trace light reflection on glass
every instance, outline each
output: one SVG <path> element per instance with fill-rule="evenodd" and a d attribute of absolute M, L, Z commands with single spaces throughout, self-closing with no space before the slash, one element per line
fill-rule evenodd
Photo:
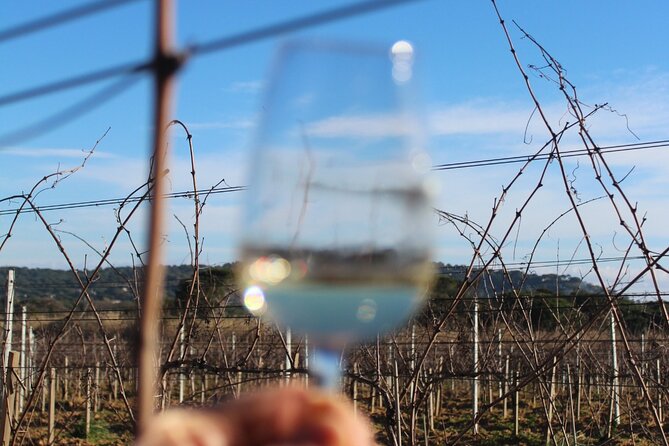
<path fill-rule="evenodd" d="M 413 150 L 410 156 L 412 166 L 417 173 L 422 174 L 427 174 L 431 167 L 432 163 L 430 156 L 425 152 L 421 150 Z"/>
<path fill-rule="evenodd" d="M 363 299 L 361 303 L 358 308 L 356 316 L 357 316 L 358 320 L 365 323 L 373 321 L 376 316 L 377 310 L 377 305 L 375 301 L 371 299 Z"/>
<path fill-rule="evenodd" d="M 256 286 L 251 286 L 245 290 L 243 298 L 243 302 L 245 306 L 251 313 L 255 315 L 259 315 L 263 313 L 266 307 L 266 303 L 264 293 L 260 287 Z"/>
<path fill-rule="evenodd" d="M 412 76 L 412 70 L 414 50 L 411 44 L 407 41 L 401 40 L 394 44 L 391 49 L 391 56 L 393 65 L 392 72 L 393 78 L 397 84 L 402 84 L 408 82 Z"/>
<path fill-rule="evenodd" d="M 291 264 L 284 258 L 277 256 L 263 256 L 259 258 L 249 266 L 248 271 L 249 276 L 255 281 L 271 284 L 277 284 L 281 282 L 289 276 L 291 272 Z"/>

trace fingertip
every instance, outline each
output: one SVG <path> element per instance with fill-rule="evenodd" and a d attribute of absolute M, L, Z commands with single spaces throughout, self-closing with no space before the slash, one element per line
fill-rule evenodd
<path fill-rule="evenodd" d="M 204 441 L 202 446 L 228 446 L 228 442 L 224 435 L 221 432 L 216 431 L 208 433 L 205 437 Z"/>

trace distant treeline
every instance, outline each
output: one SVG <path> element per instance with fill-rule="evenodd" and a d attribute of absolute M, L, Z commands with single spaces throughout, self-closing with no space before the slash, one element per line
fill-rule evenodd
<path fill-rule="evenodd" d="M 435 318 L 450 310 L 455 317 L 467 318 L 471 316 L 476 301 L 478 303 L 481 325 L 491 324 L 503 313 L 509 322 L 519 322 L 526 325 L 529 320 L 534 330 L 555 330 L 561 325 L 568 331 L 593 318 L 603 318 L 609 314 L 610 304 L 602 288 L 589 284 L 577 285 L 580 280 L 569 276 L 560 276 L 561 285 L 556 293 L 556 275 L 534 275 L 526 280 L 523 286 L 512 291 L 508 285 L 501 287 L 503 273 L 497 270 L 489 275 L 497 277 L 497 281 L 482 277 L 481 282 L 488 280 L 488 284 L 480 283 L 474 284 L 453 309 L 454 298 L 462 283 L 462 279 L 447 275 L 440 275 L 432 287 L 430 304 L 422 314 L 421 318 Z M 661 308 L 656 296 L 650 294 L 646 296 L 623 296 L 615 299 L 628 332 L 640 333 L 653 328 L 663 326 L 663 318 Z M 512 273 L 512 280 L 519 279 Z M 545 285 L 552 285 L 551 289 Z"/>
<path fill-rule="evenodd" d="M 482 275 L 453 310 L 456 316 L 468 317 L 472 310 L 474 297 L 478 298 L 482 324 L 497 317 L 501 311 L 514 318 L 526 312 L 535 328 L 550 329 L 607 314 L 608 303 L 601 288 L 569 275 L 523 273 L 514 269 L 506 273 L 500 270 L 491 270 Z M 18 305 L 26 305 L 29 311 L 43 312 L 69 310 L 81 290 L 71 271 L 42 268 L 13 268 L 15 272 L 15 294 Z M 130 310 L 136 308 L 135 300 L 141 289 L 141 270 L 128 267 L 104 268 L 93 278 L 83 271 L 78 272 L 83 281 L 91 280 L 90 293 L 100 309 Z M 236 288 L 233 263 L 221 266 L 201 268 L 200 287 L 210 304 L 231 306 L 229 314 L 244 314 Z M 448 310 L 465 276 L 466 266 L 435 263 L 437 273 L 430 295 L 431 304 L 419 318 L 429 318 Z M 643 331 L 661 322 L 661 312 L 656 298 L 634 299 L 630 297 L 621 297 L 617 301 L 629 331 Z M 169 312 L 178 311 L 187 297 L 191 288 L 192 267 L 186 265 L 166 267 L 166 281 L 165 306 Z M 0 272 L 0 283 L 6 283 L 8 267 L 1 267 Z"/>
<path fill-rule="evenodd" d="M 40 268 L 8 267 L 0 267 L 0 283 L 5 284 L 7 279 L 7 272 L 10 268 L 15 270 L 15 296 L 17 304 L 26 305 L 29 311 L 67 310 L 71 308 L 73 303 L 79 296 L 81 289 L 79 284 L 71 271 L 67 270 Z M 142 277 L 141 269 L 129 267 L 103 268 L 95 277 L 90 277 L 90 271 L 79 271 L 80 278 L 85 284 L 89 279 L 92 283 L 89 288 L 89 293 L 94 300 L 100 303 L 100 308 L 131 308 L 135 307 L 134 300 L 141 289 Z M 178 266 L 168 266 L 166 270 L 166 298 L 173 300 L 180 283 L 192 274 L 192 267 L 185 265 Z M 5 292 L 4 288 L 0 295 L 4 297 Z"/>

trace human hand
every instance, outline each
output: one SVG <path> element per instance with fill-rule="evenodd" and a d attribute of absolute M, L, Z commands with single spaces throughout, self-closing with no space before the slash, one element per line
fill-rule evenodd
<path fill-rule="evenodd" d="M 248 395 L 217 408 L 197 410 L 175 409 L 156 416 L 149 424 L 136 446 L 270 446 L 275 445 L 302 446 L 375 446 L 371 425 L 364 416 L 355 416 L 352 407 L 341 397 L 316 391 L 310 391 L 294 388 L 283 388 L 270 390 Z"/>

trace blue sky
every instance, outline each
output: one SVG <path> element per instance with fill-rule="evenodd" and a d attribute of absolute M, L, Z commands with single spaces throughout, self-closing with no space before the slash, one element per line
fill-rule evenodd
<path fill-rule="evenodd" d="M 193 59 L 180 76 L 173 116 L 189 124 L 198 156 L 199 185 L 206 188 L 224 177 L 229 185 L 244 184 L 245 163 L 261 107 L 261 96 L 275 49 L 284 38 L 297 36 L 372 41 L 388 45 L 402 38 L 415 44 L 422 110 L 430 133 L 428 148 L 435 164 L 530 153 L 548 138 L 539 121 L 533 118 L 528 128 L 532 143 L 523 143 L 525 126 L 533 108 L 489 1 L 426 0 Z M 669 5 L 662 0 L 636 3 L 600 1 L 524 2 L 503 0 L 498 3 L 524 65 L 542 63 L 538 53 L 510 22 L 515 19 L 561 61 L 585 103 L 607 103 L 628 116 L 630 128 L 644 141 L 669 138 L 669 55 L 667 50 Z M 150 135 L 150 82 L 143 78 L 124 93 L 55 131 L 0 148 L 0 197 L 25 191 L 44 174 L 80 163 L 83 149 L 90 148 L 108 127 L 112 127 L 85 168 L 38 198 L 40 204 L 122 197 L 145 179 Z M 81 72 L 148 57 L 151 51 L 151 3 L 138 1 L 112 11 L 29 36 L 0 43 L 0 95 Z M 230 2 L 182 0 L 177 9 L 178 46 L 240 32 L 259 26 L 341 5 L 341 1 L 248 1 Z M 669 242 L 664 226 L 667 216 L 667 149 L 610 155 L 611 165 L 622 176 L 635 165 L 625 184 L 632 198 L 648 215 L 647 231 L 651 247 L 661 251 Z M 442 188 L 436 205 L 484 223 L 494 199 L 519 165 L 437 172 Z M 204 262 L 219 263 L 234 259 L 234 229 L 241 195 L 227 194 L 211 198 L 203 218 Z M 65 267 L 59 253 L 32 216 L 23 216 L 11 240 L 0 254 L 0 265 Z M 539 197 L 523 219 L 519 240 L 506 248 L 506 261 L 521 262 L 541 229 L 569 205 L 554 167 Z M 1 135 L 36 121 L 103 87 L 104 83 L 0 108 Z M 78 234 L 102 250 L 115 230 L 113 208 L 50 212 L 47 216 L 61 228 Z M 620 255 L 619 244 L 625 244 L 607 203 L 601 200 L 583 208 L 593 237 L 605 256 Z M 540 260 L 586 256 L 575 221 L 567 219 L 553 228 L 536 254 Z M 0 3 L 0 30 L 83 2 L 45 2 L 25 1 Z M 602 112 L 590 129 L 602 145 L 635 142 L 619 114 Z M 465 262 L 470 249 L 451 228 L 437 228 L 437 260 L 453 263 Z M 173 132 L 171 190 L 186 190 L 190 183 L 186 146 L 179 131 Z M 537 169 L 530 169 L 508 198 L 495 230 L 502 232 L 536 180 Z M 554 86 L 532 74 L 531 81 L 552 120 L 557 123 L 564 118 L 565 106 Z M 182 227 L 171 217 L 167 262 L 188 262 L 188 251 Z M 584 200 L 601 195 L 586 165 L 568 161 L 577 178 L 576 186 Z M 61 235 L 76 264 L 91 263 L 96 255 L 75 238 Z M 189 223 L 193 213 L 187 200 L 173 200 L 171 212 Z M 130 245 L 125 239 L 111 256 L 116 264 L 130 264 Z M 144 240 L 142 214 L 131 228 L 139 241 Z M 580 148 L 575 134 L 565 138 L 564 148 Z M 9 217 L 0 215 L 0 232 L 6 231 Z M 568 270 L 573 274 L 586 274 L 587 268 Z"/>

